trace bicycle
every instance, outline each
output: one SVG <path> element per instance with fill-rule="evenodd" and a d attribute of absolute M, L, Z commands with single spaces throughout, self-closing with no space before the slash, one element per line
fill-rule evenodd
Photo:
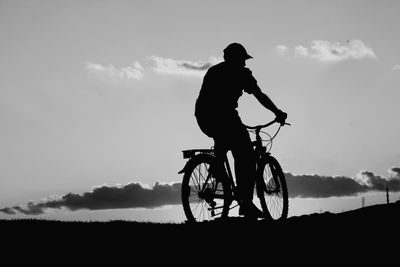
<path fill-rule="evenodd" d="M 183 169 L 178 173 L 183 175 L 181 191 L 181 198 L 184 211 L 186 217 L 189 222 L 198 222 L 218 218 L 226 218 L 231 210 L 239 205 L 239 200 L 237 190 L 237 186 L 234 180 L 227 155 L 223 159 L 225 172 L 224 175 L 217 177 L 216 172 L 216 160 L 213 148 L 209 149 L 197 149 L 183 150 L 183 158 L 188 160 Z M 271 154 L 272 142 L 283 125 L 291 125 L 287 123 L 281 124 L 275 134 L 272 136 L 260 130 L 278 122 L 274 120 L 266 124 L 251 127 L 245 125 L 248 131 L 255 134 L 255 141 L 252 142 L 257 158 L 257 168 L 255 192 L 260 202 L 253 201 L 263 211 L 266 220 L 272 220 L 276 221 L 286 219 L 288 215 L 289 203 L 287 186 L 284 174 L 279 163 Z M 260 133 L 268 135 L 269 139 L 265 140 L 261 138 Z M 233 201 L 237 201 L 237 205 L 232 205 Z M 267 141 L 265 147 L 262 141 Z"/>

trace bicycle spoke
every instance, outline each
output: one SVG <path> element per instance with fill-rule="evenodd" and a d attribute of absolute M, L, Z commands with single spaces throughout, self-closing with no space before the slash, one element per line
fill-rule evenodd
<path fill-rule="evenodd" d="M 225 208 L 224 190 L 222 182 L 216 180 L 211 169 L 214 158 L 211 156 L 206 156 L 199 159 L 189 172 L 185 174 L 182 192 L 184 210 L 188 220 L 199 221 L 209 220 L 218 216 L 221 214 L 215 214 L 215 211 Z"/>
<path fill-rule="evenodd" d="M 197 188 L 197 192 L 200 192 L 201 190 L 201 165 L 200 165 L 195 169 L 197 170 L 196 183 Z"/>
<path fill-rule="evenodd" d="M 278 163 L 274 162 L 267 161 L 264 167 L 263 173 L 263 177 L 265 185 L 264 192 L 264 203 L 265 207 L 268 211 L 271 217 L 276 220 L 287 216 L 287 205 L 284 194 L 282 186 L 281 181 L 283 173 L 276 168 L 278 167 L 273 165 Z"/>
<path fill-rule="evenodd" d="M 197 204 L 190 205 L 193 206 L 194 205 L 195 206 L 194 209 L 195 213 L 196 212 L 198 208 L 202 201 L 202 200 L 199 199 L 196 203 Z"/>
<path fill-rule="evenodd" d="M 197 175 L 196 177 L 196 173 L 197 167 L 192 173 L 190 177 L 190 181 L 188 182 L 193 182 L 195 190 L 196 188 L 198 193 L 198 191 L 199 191 L 196 185 L 199 183 L 198 180 Z M 190 188 L 192 189 L 191 185 Z"/>

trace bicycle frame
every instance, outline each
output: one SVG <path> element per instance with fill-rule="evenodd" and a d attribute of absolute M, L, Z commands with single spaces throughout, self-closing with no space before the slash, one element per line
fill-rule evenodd
<path fill-rule="evenodd" d="M 222 179 L 227 179 L 231 189 L 231 195 L 232 199 L 230 200 L 235 200 L 239 202 L 238 194 L 237 190 L 237 186 L 234 180 L 227 155 L 227 153 L 226 152 L 223 159 L 223 163 L 225 171 L 224 174 L 227 177 L 222 177 Z M 229 210 L 230 209 L 232 209 L 239 205 L 240 204 L 238 204 L 234 206 L 230 206 Z"/>
<path fill-rule="evenodd" d="M 222 161 L 224 168 L 224 173 L 220 175 L 225 175 L 220 179 L 227 179 L 228 182 L 231 189 L 231 202 L 236 199 L 237 204 L 233 206 L 229 205 L 229 210 L 230 210 L 239 206 L 240 200 L 238 193 L 238 189 L 234 179 L 228 158 L 227 153 L 225 153 L 223 157 Z M 260 134 L 261 129 L 272 125 L 275 121 L 268 123 L 269 124 L 253 127 L 245 127 L 251 130 L 255 128 L 256 140 L 252 142 L 256 156 L 256 163 L 257 169 L 259 166 L 259 160 L 264 156 L 270 155 L 270 153 L 266 152 L 266 148 L 262 144 L 262 140 Z M 260 186 L 264 183 L 258 179 L 262 178 L 257 175 L 256 178 L 257 190 L 257 194 L 263 194 L 262 190 L 266 190 L 265 188 Z M 222 206 L 218 207 L 208 208 L 213 213 L 213 217 L 220 214 L 214 214 L 214 210 L 221 209 Z M 198 150 L 196 151 L 210 153 L 211 151 L 214 155 L 214 149 L 208 150 Z M 212 172 L 211 171 L 206 179 L 205 183 L 206 185 L 208 181 Z M 276 181 L 275 182 L 276 184 L 280 184 Z M 274 179 L 276 178 L 274 175 Z"/>
<path fill-rule="evenodd" d="M 269 126 L 275 123 L 276 121 L 275 120 L 263 125 L 256 126 L 252 127 L 248 126 L 245 125 L 246 128 L 250 130 L 255 130 L 255 132 L 256 140 L 252 142 L 252 146 L 254 147 L 254 150 L 256 158 L 256 163 L 257 169 L 259 166 L 259 161 L 263 156 L 270 155 L 270 153 L 266 151 L 266 147 L 262 145 L 262 140 L 260 134 L 261 129 Z M 223 162 L 225 169 L 226 173 L 225 171 L 226 178 L 224 179 L 228 179 L 228 181 L 232 190 L 231 189 L 232 196 L 232 200 L 235 200 L 239 202 L 240 200 L 237 193 L 237 186 L 235 182 L 234 181 L 232 173 L 227 155 L 227 153 L 224 154 Z M 263 183 L 259 183 L 258 179 L 262 178 L 257 175 L 256 178 L 256 182 L 257 184 L 261 184 Z M 232 206 L 228 209 L 232 209 L 239 205 L 240 204 L 236 204 L 238 205 Z M 265 189 L 258 187 L 261 190 L 265 190 Z M 261 192 L 257 192 L 258 194 Z"/>
<path fill-rule="evenodd" d="M 219 163 L 210 165 L 208 173 L 200 186 L 198 193 L 198 197 L 207 201 L 209 205 L 208 209 L 211 213 L 211 218 L 222 213 L 215 214 L 216 210 L 226 207 L 230 210 L 238 206 L 240 202 L 237 185 L 232 173 L 227 153 L 224 153 L 224 157 L 219 159 Z M 271 154 L 267 150 L 267 146 L 263 146 L 263 141 L 260 135 L 261 129 L 269 126 L 275 123 L 276 119 L 264 125 L 260 125 L 252 127 L 244 126 L 250 131 L 254 131 L 255 135 L 255 141 L 252 141 L 252 145 L 256 156 L 256 162 L 257 170 L 256 183 L 257 195 L 260 199 L 260 195 L 264 198 L 264 191 L 268 194 L 274 193 L 275 191 L 279 191 L 279 187 L 272 190 L 267 188 L 264 182 L 263 175 L 259 176 L 259 169 L 265 157 L 267 157 Z M 183 169 L 179 173 L 184 173 L 191 168 L 190 161 L 198 155 L 203 154 L 208 154 L 215 157 L 215 153 L 214 149 L 193 149 L 182 151 L 184 159 L 189 159 Z M 210 195 L 210 192 L 208 188 L 209 179 L 224 180 L 225 186 L 229 186 L 229 191 L 224 191 L 224 195 Z M 217 203 L 212 199 L 225 199 L 226 204 L 217 207 Z M 275 184 L 279 185 L 279 181 L 277 181 L 277 175 L 272 175 Z M 280 127 L 273 137 L 270 136 L 270 140 L 272 141 L 279 131 Z M 213 168 L 221 168 L 221 174 L 216 173 L 218 170 Z M 232 205 L 233 200 L 237 201 L 237 205 Z M 223 166 L 224 169 L 217 166 Z M 273 173 L 276 171 L 270 169 Z M 280 125 L 285 125 L 286 123 Z"/>

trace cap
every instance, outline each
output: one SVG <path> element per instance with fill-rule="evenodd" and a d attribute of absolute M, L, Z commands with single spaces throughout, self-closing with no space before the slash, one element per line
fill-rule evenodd
<path fill-rule="evenodd" d="M 231 43 L 223 50 L 225 58 L 246 59 L 244 60 L 248 59 L 253 58 L 253 57 L 249 55 L 243 45 L 242 45 L 238 43 Z"/>

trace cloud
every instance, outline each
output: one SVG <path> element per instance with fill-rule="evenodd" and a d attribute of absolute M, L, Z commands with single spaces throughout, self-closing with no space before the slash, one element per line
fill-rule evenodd
<path fill-rule="evenodd" d="M 373 188 L 379 191 L 385 190 L 387 181 L 383 178 L 379 176 L 374 175 L 372 172 L 368 171 L 361 171 L 358 175 L 357 173 L 356 179 L 361 185 L 365 185 L 365 186 Z"/>
<path fill-rule="evenodd" d="M 319 198 L 332 197 L 351 196 L 366 192 L 377 191 L 385 191 L 387 185 L 390 191 L 396 192 L 400 191 L 400 168 L 394 167 L 389 170 L 390 175 L 387 179 L 376 175 L 369 171 L 362 171 L 354 178 L 342 176 L 343 177 L 338 177 L 314 175 L 295 175 L 288 173 L 285 175 L 288 185 L 290 197 L 296 197 Z"/>
<path fill-rule="evenodd" d="M 157 73 L 179 76 L 203 77 L 207 70 L 212 66 L 222 61 L 223 60 L 215 57 L 210 57 L 208 61 L 199 61 L 177 60 L 169 58 L 165 58 L 153 55 L 147 58 L 152 61 L 153 66 L 150 68 Z M 86 64 L 86 69 L 89 74 L 99 79 L 108 81 L 131 80 L 141 80 L 145 74 L 145 70 L 139 62 L 135 61 L 132 65 L 120 68 L 118 68 L 111 64 L 107 66 L 98 63 L 88 62 Z"/>
<path fill-rule="evenodd" d="M 63 196 L 42 201 L 37 203 L 29 202 L 25 207 L 19 206 L 4 208 L 0 211 L 6 214 L 14 215 L 18 212 L 27 215 L 37 215 L 44 214 L 46 209 L 50 208 L 57 209 L 66 208 L 73 211 L 82 209 L 93 210 L 113 209 L 132 208 L 154 208 L 166 205 L 173 205 L 181 203 L 180 191 L 181 187 L 181 183 L 167 184 L 156 183 L 152 188 L 147 188 L 138 183 L 130 183 L 122 187 L 114 186 L 106 186 L 94 187 L 92 191 L 80 194 L 69 193 Z"/>
<path fill-rule="evenodd" d="M 0 209 L 0 212 L 2 212 L 9 215 L 14 215 L 16 214 L 16 210 L 15 212 L 14 208 L 6 207 L 7 208 Z"/>
<path fill-rule="evenodd" d="M 155 65 L 153 69 L 156 73 L 168 74 L 173 75 L 183 75 L 199 77 L 203 77 L 206 71 L 212 66 L 222 61 L 223 60 L 213 57 L 212 57 L 206 62 L 202 61 L 192 62 L 194 61 L 181 60 L 177 60 L 169 58 L 164 58 L 154 55 L 149 57 L 149 59 L 153 60 Z"/>
<path fill-rule="evenodd" d="M 303 46 L 299 45 L 300 46 L 296 46 L 294 50 L 295 54 L 295 55 L 300 56 L 309 56 L 309 52 L 307 48 Z"/>
<path fill-rule="evenodd" d="M 290 197 L 311 198 L 323 198 L 335 196 L 348 196 L 367 191 L 366 187 L 356 182 L 355 180 L 348 177 L 333 177 L 314 175 L 294 175 L 290 173 L 285 175 L 287 180 L 289 195 Z"/>
<path fill-rule="evenodd" d="M 392 178 L 396 178 L 400 179 L 400 168 L 398 167 L 391 167 L 393 168 L 389 169 L 390 177 Z"/>
<path fill-rule="evenodd" d="M 132 65 L 120 68 L 116 68 L 115 66 L 111 64 L 107 66 L 102 65 L 97 63 L 87 62 L 86 64 L 86 68 L 90 74 L 95 75 L 102 78 L 121 79 L 134 80 L 141 80 L 143 77 L 143 72 L 144 70 L 140 63 L 136 61 Z"/>
<path fill-rule="evenodd" d="M 309 58 L 316 60 L 320 62 L 329 62 L 333 63 L 351 59 L 356 60 L 366 59 L 368 58 L 373 59 L 377 59 L 377 57 L 373 50 L 363 42 L 360 40 L 355 39 L 351 40 L 348 40 L 344 43 L 319 40 L 313 40 L 308 48 L 300 45 L 294 48 L 294 55 Z M 281 45 L 281 47 L 287 47 L 282 45 Z"/>
<path fill-rule="evenodd" d="M 164 206 L 165 205 L 181 205 L 181 183 L 166 184 L 156 183 L 151 189 L 138 183 L 133 182 L 122 186 L 106 186 L 106 185 L 94 187 L 92 191 L 81 194 L 69 193 L 60 197 L 55 197 L 38 202 L 30 202 L 25 206 L 18 206 L 2 208 L 0 212 L 10 215 L 22 214 L 29 215 L 37 215 L 44 214 L 47 209 L 57 209 L 66 208 L 72 211 L 83 209 L 90 210 L 122 209 L 125 208 L 145 208 L 150 209 Z M 392 167 L 389 171 L 389 177 L 385 178 L 375 175 L 369 171 L 362 171 L 353 178 L 342 176 L 337 177 L 316 175 L 296 175 L 289 173 L 285 173 L 290 198 L 319 198 L 351 196 L 367 192 L 378 191 L 385 191 L 387 185 L 391 192 L 400 192 L 400 167 Z"/>
<path fill-rule="evenodd" d="M 277 53 L 280 55 L 285 55 L 287 53 L 288 49 L 288 47 L 284 45 L 277 45 L 276 48 Z"/>
<path fill-rule="evenodd" d="M 400 70 L 400 65 L 396 65 L 392 67 L 392 71 L 396 71 Z"/>
<path fill-rule="evenodd" d="M 358 40 L 349 40 L 344 44 L 337 42 L 331 43 L 327 41 L 312 41 L 310 49 L 313 51 L 311 57 L 312 57 L 323 62 L 332 62 L 345 60 L 352 59 L 377 58 L 375 54 L 371 48 L 365 45 L 362 41 Z"/>

